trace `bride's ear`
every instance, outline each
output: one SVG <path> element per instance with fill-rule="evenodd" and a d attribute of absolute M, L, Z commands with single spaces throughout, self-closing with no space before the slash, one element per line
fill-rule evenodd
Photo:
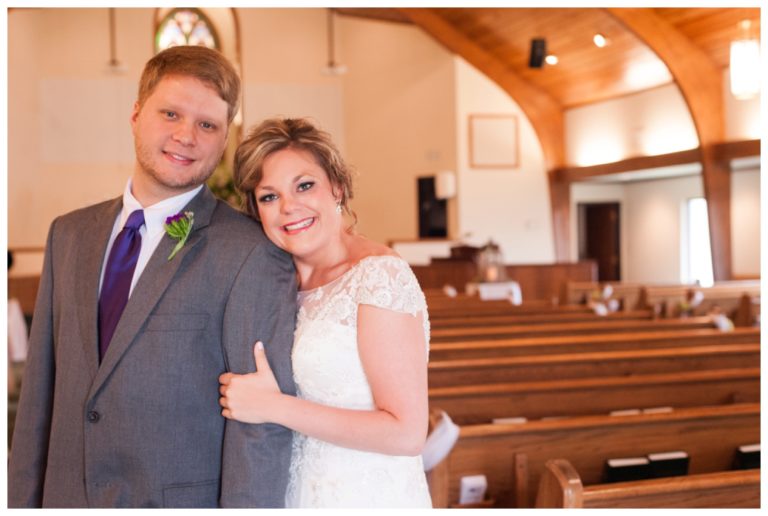
<path fill-rule="evenodd" d="M 331 186 L 331 192 L 336 204 L 341 204 L 343 199 L 343 187 L 340 186 L 332 183 Z"/>

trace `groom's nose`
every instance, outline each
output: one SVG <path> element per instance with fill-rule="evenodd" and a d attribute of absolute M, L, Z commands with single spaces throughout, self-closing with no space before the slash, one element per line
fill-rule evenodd
<path fill-rule="evenodd" d="M 179 123 L 176 127 L 173 134 L 173 138 L 180 143 L 185 146 L 189 146 L 194 144 L 195 140 L 195 127 L 191 124 L 183 123 Z"/>

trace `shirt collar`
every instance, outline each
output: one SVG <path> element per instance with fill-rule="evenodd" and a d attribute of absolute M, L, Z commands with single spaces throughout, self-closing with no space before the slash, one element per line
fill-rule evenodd
<path fill-rule="evenodd" d="M 165 221 L 167 217 L 177 214 L 200 192 L 204 185 L 201 185 L 192 190 L 163 200 L 147 207 L 143 207 L 133 195 L 131 191 L 132 183 L 132 179 L 129 179 L 123 193 L 123 207 L 120 216 L 120 227 L 122 228 L 127 220 L 128 216 L 135 210 L 143 209 L 146 229 L 148 235 L 154 234 L 159 231 L 163 230 Z"/>

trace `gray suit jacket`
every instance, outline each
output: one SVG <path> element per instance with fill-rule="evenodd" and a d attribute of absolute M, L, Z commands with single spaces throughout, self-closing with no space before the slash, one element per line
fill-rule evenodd
<path fill-rule="evenodd" d="M 253 343 L 261 338 L 282 392 L 294 394 L 290 357 L 295 320 L 296 280 L 291 257 L 270 243 L 257 224 L 214 198 L 206 187 L 184 209 L 194 211 L 194 228 L 184 248 L 170 261 L 166 260 L 177 241 L 164 236 L 135 286 L 101 366 L 98 362 L 97 302 L 100 272 L 110 231 L 122 204 L 119 198 L 56 218 L 51 227 L 32 327 L 29 352 L 10 456 L 8 491 L 9 507 L 202 507 L 229 506 L 282 507 L 288 476 L 292 431 L 274 424 L 250 425 L 224 420 L 218 404 L 218 376 L 226 371 L 254 372 Z"/>

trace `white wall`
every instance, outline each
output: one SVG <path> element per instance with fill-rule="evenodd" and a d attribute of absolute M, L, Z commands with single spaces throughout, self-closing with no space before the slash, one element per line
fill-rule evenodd
<path fill-rule="evenodd" d="M 337 59 L 348 65 L 349 72 L 341 77 L 322 74 L 326 62 L 326 9 L 279 9 L 237 8 L 241 39 L 241 59 L 244 97 L 243 125 L 246 130 L 268 116 L 309 116 L 330 133 L 341 150 L 359 173 L 356 196 L 352 204 L 360 218 L 359 230 L 381 243 L 396 238 L 416 239 L 418 235 L 416 211 L 416 177 L 455 167 L 454 65 L 452 56 L 416 27 L 337 16 Z M 9 15 L 9 127 L 9 246 L 43 246 L 50 222 L 59 214 L 118 195 L 133 170 L 133 144 L 128 121 L 143 64 L 153 55 L 152 32 L 156 9 L 116 9 L 117 56 L 125 68 L 119 76 L 107 71 L 108 51 L 107 8 L 93 9 L 16 9 Z M 456 233 L 455 205 L 452 201 L 452 234 Z"/>
<path fill-rule="evenodd" d="M 518 106 L 501 88 L 462 59 L 456 57 L 456 107 L 458 164 L 458 215 L 461 234 L 471 234 L 466 240 L 475 245 L 483 245 L 491 238 L 500 245 L 506 263 L 550 263 L 554 261 L 554 249 L 548 186 L 542 150 L 531 125 Z M 513 169 L 472 169 L 469 164 L 468 117 L 472 114 L 512 114 L 517 116 L 519 132 L 519 166 Z"/>
<path fill-rule="evenodd" d="M 627 253 L 624 258 L 626 277 L 621 278 L 627 281 L 640 282 L 679 283 L 681 276 L 681 239 L 682 215 L 685 202 L 690 198 L 703 196 L 702 180 L 696 175 L 687 177 L 632 183 L 625 187 L 626 205 L 622 208 L 626 216 Z"/>
<path fill-rule="evenodd" d="M 244 91 L 243 122 L 246 131 L 266 118 L 277 116 L 313 118 L 315 123 L 330 133 L 341 150 L 345 151 L 345 132 L 343 116 L 343 93 L 342 78 L 324 75 L 320 72 L 326 61 L 325 47 L 326 35 L 326 9 L 275 9 L 241 8 L 237 10 L 241 30 L 242 74 Z"/>
<path fill-rule="evenodd" d="M 698 146 L 695 128 L 683 98 L 676 86 L 669 85 L 637 94 L 568 110 L 565 115 L 566 137 L 566 160 L 573 165 L 588 165 L 615 161 L 641 155 L 673 152 Z M 580 202 L 621 202 L 622 280 L 630 281 L 680 282 L 680 240 L 682 204 L 689 198 L 703 196 L 701 177 L 697 175 L 682 178 L 637 182 L 611 186 L 587 182 L 572 185 L 571 257 L 576 260 L 578 239 L 576 206 Z M 760 243 L 759 170 L 732 172 L 732 273 L 738 276 L 759 275 Z M 737 101 L 729 94 L 727 69 L 724 73 L 724 88 L 726 115 L 726 140 L 736 140 L 758 138 L 760 99 Z"/>
<path fill-rule="evenodd" d="M 738 140 L 759 139 L 761 134 L 760 106 L 761 100 L 761 95 L 758 95 L 751 99 L 738 100 L 733 97 L 730 92 L 729 68 L 723 72 L 723 95 L 725 106 L 726 123 L 725 132 L 726 140 Z"/>
<path fill-rule="evenodd" d="M 566 110 L 564 120 L 565 125 L 566 163 L 577 166 L 586 166 L 617 161 L 637 156 L 661 154 L 698 147 L 698 139 L 692 119 L 677 85 L 671 84 L 640 93 Z"/>
<path fill-rule="evenodd" d="M 621 206 L 620 220 L 621 242 L 621 276 L 624 281 L 639 282 L 668 282 L 675 283 L 681 281 L 682 235 L 685 226 L 684 215 L 685 204 L 688 199 L 703 196 L 703 187 L 699 175 L 677 178 L 619 184 L 606 184 L 585 182 L 573 184 L 571 189 L 572 235 L 571 255 L 578 257 L 577 208 L 579 203 L 602 202 L 618 202 Z M 759 170 L 745 170 L 731 173 L 732 198 L 731 203 L 732 271 L 735 276 L 751 277 L 760 275 L 760 177 Z"/>
<path fill-rule="evenodd" d="M 732 173 L 731 180 L 732 271 L 735 276 L 760 276 L 760 170 L 745 170 Z"/>
<path fill-rule="evenodd" d="M 339 16 L 336 26 L 340 31 L 337 59 L 349 68 L 343 79 L 344 97 L 343 101 L 348 160 L 357 172 L 352 206 L 359 218 L 358 231 L 370 238 L 385 243 L 391 240 L 418 239 L 417 180 L 418 176 L 429 176 L 442 169 L 454 169 L 456 161 L 453 60 L 450 54 L 420 30 L 412 26 Z M 449 220 L 449 234 L 456 232 L 456 220 Z"/>
<path fill-rule="evenodd" d="M 10 246 L 43 246 L 50 222 L 54 217 L 77 208 L 115 196 L 121 191 L 133 167 L 129 117 L 136 93 L 138 77 L 146 55 L 151 57 L 151 9 L 120 10 L 117 19 L 118 27 L 132 27 L 137 41 L 148 39 L 148 45 L 129 44 L 124 37 L 117 40 L 118 56 L 125 66 L 125 72 L 118 76 L 107 71 L 108 56 L 107 9 L 16 9 L 9 14 L 8 29 L 8 107 L 8 241 Z"/>

